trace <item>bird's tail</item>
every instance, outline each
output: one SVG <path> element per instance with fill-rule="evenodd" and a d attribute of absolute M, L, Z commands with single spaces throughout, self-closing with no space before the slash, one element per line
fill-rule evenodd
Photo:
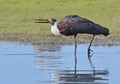
<path fill-rule="evenodd" d="M 102 26 L 98 24 L 96 24 L 97 29 L 96 27 L 97 30 L 98 28 L 101 33 L 102 34 L 106 36 L 109 35 L 109 29 Z"/>

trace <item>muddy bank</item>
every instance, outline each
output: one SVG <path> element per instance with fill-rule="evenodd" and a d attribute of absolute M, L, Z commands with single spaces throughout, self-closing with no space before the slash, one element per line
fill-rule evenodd
<path fill-rule="evenodd" d="M 74 43 L 74 39 L 73 36 L 71 36 L 67 37 L 62 35 L 57 37 L 52 35 L 48 36 L 35 35 L 27 34 L 2 34 L 4 35 L 0 35 L 0 40 L 3 41 L 10 41 L 14 42 L 18 41 L 24 43 L 28 43 L 38 45 L 48 45 L 52 44 L 57 45 L 69 44 L 73 44 Z M 110 35 L 106 37 L 101 35 L 97 36 L 96 36 L 93 42 L 93 45 L 120 45 L 120 39 L 119 37 Z M 78 36 L 77 34 L 77 42 L 78 44 L 85 43 L 89 43 L 92 35 L 83 34 L 79 34 Z"/>

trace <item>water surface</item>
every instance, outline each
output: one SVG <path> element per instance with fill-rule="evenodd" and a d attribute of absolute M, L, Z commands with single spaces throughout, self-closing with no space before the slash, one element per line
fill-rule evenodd
<path fill-rule="evenodd" d="M 24 44 L 17 42 L 5 42 L 1 41 L 0 44 L 0 84 L 48 84 L 119 84 L 120 72 L 119 74 L 120 69 L 119 65 L 120 63 L 119 58 L 120 60 L 120 46 L 92 46 L 91 49 L 93 50 L 93 54 L 92 59 L 93 66 L 95 66 L 96 74 L 94 77 L 93 72 L 87 57 L 87 49 L 88 45 L 84 44 L 78 45 L 77 52 L 77 60 L 78 58 L 77 67 L 77 74 L 75 78 L 74 71 L 74 55 L 73 53 L 74 49 L 74 45 L 57 46 L 53 45 L 38 45 Z"/>

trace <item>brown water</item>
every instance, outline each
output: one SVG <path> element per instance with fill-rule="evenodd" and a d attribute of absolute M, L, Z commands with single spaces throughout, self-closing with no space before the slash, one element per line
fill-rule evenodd
<path fill-rule="evenodd" d="M 75 76 L 74 61 L 74 55 L 73 53 L 74 49 L 74 45 L 55 46 L 53 45 L 40 45 L 22 44 L 18 42 L 5 42 L 1 41 L 0 44 L 0 84 L 119 84 L 120 72 L 119 74 L 120 69 L 119 65 L 120 61 L 120 46 L 110 46 L 112 47 L 106 46 L 92 46 L 93 54 L 92 58 L 92 62 L 93 66 L 95 66 L 96 75 L 94 75 L 92 68 L 87 57 L 87 49 L 88 45 L 84 44 L 78 45 L 77 52 L 77 60 L 78 58 L 76 74 Z"/>

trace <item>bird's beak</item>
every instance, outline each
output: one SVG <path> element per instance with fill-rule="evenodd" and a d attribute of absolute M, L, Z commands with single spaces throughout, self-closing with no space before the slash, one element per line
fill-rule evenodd
<path fill-rule="evenodd" d="M 47 19 L 35 19 L 35 23 L 49 23 L 49 20 Z"/>

